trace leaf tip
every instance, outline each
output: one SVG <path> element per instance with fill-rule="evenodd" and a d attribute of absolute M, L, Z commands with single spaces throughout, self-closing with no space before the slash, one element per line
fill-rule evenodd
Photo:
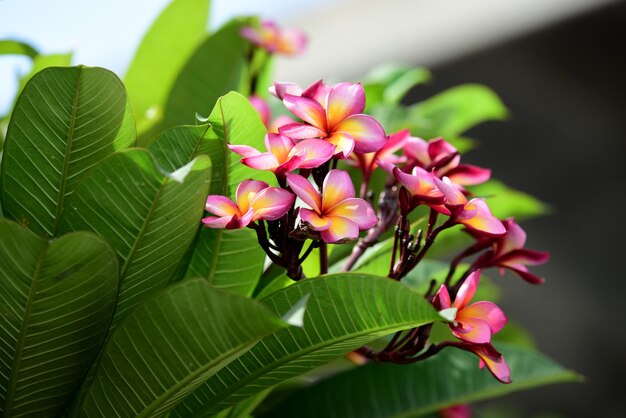
<path fill-rule="evenodd" d="M 306 310 L 306 306 L 311 294 L 309 292 L 299 300 L 288 312 L 284 314 L 282 318 L 287 324 L 298 327 L 302 328 L 304 325 L 304 314 Z"/>

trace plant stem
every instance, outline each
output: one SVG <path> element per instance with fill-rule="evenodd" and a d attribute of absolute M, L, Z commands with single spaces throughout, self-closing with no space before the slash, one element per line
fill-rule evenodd
<path fill-rule="evenodd" d="M 329 273 L 328 272 L 328 258 L 327 243 L 322 241 L 320 247 L 320 275 Z"/>

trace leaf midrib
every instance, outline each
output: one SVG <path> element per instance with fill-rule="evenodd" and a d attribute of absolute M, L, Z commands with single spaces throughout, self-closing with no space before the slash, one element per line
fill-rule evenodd
<path fill-rule="evenodd" d="M 73 103 L 73 107 L 68 130 L 66 148 L 64 159 L 64 163 L 60 179 L 59 192 L 57 199 L 57 205 L 55 217 L 55 221 L 52 232 L 52 236 L 56 236 L 61 219 L 65 198 L 65 193 L 67 181 L 67 176 L 72 149 L 73 138 L 77 116 L 77 110 L 80 93 L 80 89 L 83 71 L 83 66 L 78 66 L 78 75 L 76 83 L 75 92 Z"/>
<path fill-rule="evenodd" d="M 17 380 L 25 342 L 26 338 L 26 334 L 35 297 L 38 281 L 40 277 L 41 269 L 48 247 L 48 245 L 42 252 L 37 262 L 36 268 L 33 274 L 25 311 L 15 349 L 15 354 L 11 368 L 7 384 L 8 386 L 5 399 L 5 404 L 3 409 L 4 415 L 8 416 L 13 406 L 17 384 Z"/>

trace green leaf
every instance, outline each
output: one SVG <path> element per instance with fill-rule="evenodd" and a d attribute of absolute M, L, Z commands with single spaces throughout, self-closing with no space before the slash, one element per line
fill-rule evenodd
<path fill-rule="evenodd" d="M 413 67 L 395 64 L 388 64 L 377 67 L 368 73 L 363 83 L 367 98 L 367 107 L 378 104 L 383 103 L 387 105 L 397 105 L 410 89 L 417 85 L 425 83 L 429 81 L 431 77 L 431 73 L 427 69 L 419 67 Z"/>
<path fill-rule="evenodd" d="M 210 416 L 261 391 L 272 387 L 291 377 L 297 376 L 359 347 L 380 336 L 438 320 L 439 316 L 428 302 L 419 294 L 408 287 L 392 280 L 369 275 L 346 273 L 303 280 L 270 295 L 262 300 L 272 311 L 281 314 L 288 310 L 306 295 L 311 293 L 304 316 L 304 327 L 284 329 L 264 338 L 251 350 L 234 361 L 199 388 L 178 407 L 174 411 L 171 417 L 189 417 Z"/>
<path fill-rule="evenodd" d="M 162 117 L 166 99 L 180 71 L 201 42 L 207 35 L 206 29 L 209 12 L 210 0 L 173 0 L 160 14 L 144 36 L 138 48 L 126 74 L 124 80 L 138 123 L 138 132 L 142 132 L 148 127 Z"/>
<path fill-rule="evenodd" d="M 50 243 L 8 219 L 0 219 L 0 416 L 56 416 L 78 387 L 101 347 L 113 315 L 118 285 L 118 267 L 116 254 L 99 236 L 85 232 L 70 233 Z"/>
<path fill-rule="evenodd" d="M 493 214 L 500 219 L 504 219 L 508 217 L 514 217 L 519 220 L 538 216 L 550 212 L 550 207 L 532 196 L 520 191 L 510 188 L 500 181 L 491 179 L 487 182 L 480 185 L 467 187 L 474 195 L 481 197 L 485 197 Z"/>
<path fill-rule="evenodd" d="M 200 125 L 178 126 L 170 128 L 161 133 L 147 148 L 152 154 L 157 163 L 165 170 L 171 172 L 187 164 L 192 160 L 199 155 L 210 155 L 211 147 L 218 145 L 210 143 L 218 140 L 209 124 Z M 218 160 L 217 164 L 212 162 L 212 169 L 215 174 L 219 174 L 223 168 Z"/>
<path fill-rule="evenodd" d="M 483 122 L 493 120 L 503 120 L 507 115 L 507 110 L 499 98 L 492 90 L 485 86 L 476 84 L 467 84 L 451 88 L 409 108 L 409 118 L 416 120 L 415 124 L 420 128 L 412 130 L 415 135 L 425 138 L 430 138 L 438 136 L 442 136 L 447 139 L 454 139 L 472 127 Z"/>
<path fill-rule="evenodd" d="M 160 170 L 147 150 L 131 149 L 116 154 L 102 163 L 80 184 L 70 202 L 62 223 L 61 231 L 80 230 L 91 230 L 103 236 L 113 245 L 121 259 L 121 287 L 115 317 L 116 322 L 128 311 L 154 292 L 166 286 L 173 272 L 193 239 L 201 218 L 209 185 L 210 171 L 209 157 L 200 156 L 174 173 L 165 173 Z"/>
<path fill-rule="evenodd" d="M 0 55 L 22 55 L 27 56 L 31 58 L 35 58 L 39 53 L 35 48 L 30 45 L 23 42 L 18 41 L 14 40 L 0 40 Z"/>
<path fill-rule="evenodd" d="M 197 279 L 182 282 L 170 287 L 137 307 L 120 325 L 107 342 L 92 385 L 82 408 L 82 416 L 91 417 L 125 416 L 142 417 L 160 417 L 165 415 L 182 399 L 236 357 L 247 350 L 263 337 L 285 326 L 283 321 L 263 305 L 255 301 L 213 289 L 205 280 Z"/>
<path fill-rule="evenodd" d="M 39 235 L 56 236 L 67 199 L 71 196 L 80 180 L 98 163 L 118 150 L 125 148 L 134 141 L 134 125 L 126 99 L 124 87 L 118 78 L 108 70 L 79 66 L 68 68 L 47 68 L 35 75 L 28 83 L 18 99 L 9 124 L 3 155 L 0 184 L 3 211 L 6 216 L 18 221 Z"/>
<path fill-rule="evenodd" d="M 240 30 L 248 21 L 244 19 L 231 21 L 206 40 L 195 52 L 180 72 L 171 90 L 166 103 L 162 129 L 173 126 L 194 123 L 196 114 L 204 116 L 210 113 L 212 107 L 219 97 L 238 87 L 246 64 L 246 56 L 250 44 L 240 36 Z"/>
<path fill-rule="evenodd" d="M 495 380 L 488 371 L 478 369 L 478 357 L 460 350 L 447 349 L 431 359 L 410 365 L 380 364 L 373 363 L 325 380 L 293 396 L 265 416 L 274 418 L 289 417 L 334 417 L 349 418 L 353 417 L 384 418 L 416 417 L 440 410 L 445 407 L 487 399 L 530 388 L 548 384 L 577 381 L 580 377 L 575 373 L 566 369 L 539 353 L 526 349 L 502 345 L 501 349 L 511 368 L 513 383 L 506 385 Z"/>

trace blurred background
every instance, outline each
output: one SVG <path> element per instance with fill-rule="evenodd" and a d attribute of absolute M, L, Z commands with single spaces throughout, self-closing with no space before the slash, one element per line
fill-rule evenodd
<path fill-rule="evenodd" d="M 306 84 L 319 78 L 355 81 L 378 63 L 395 62 L 428 67 L 433 71 L 434 80 L 411 91 L 406 103 L 422 100 L 451 86 L 466 83 L 483 83 L 496 91 L 512 113 L 508 121 L 483 124 L 467 133 L 481 143 L 464 161 L 493 168 L 493 176 L 552 205 L 552 215 L 523 223 L 529 235 L 528 248 L 551 251 L 551 262 L 534 270 L 548 279 L 544 286 L 531 286 L 508 275 L 498 282 L 504 286 L 502 308 L 533 334 L 541 351 L 589 378 L 587 383 L 545 387 L 477 406 L 477 411 L 491 416 L 518 417 L 622 417 L 626 415 L 625 397 L 620 387 L 626 368 L 624 325 L 626 283 L 623 272 L 625 228 L 621 217 L 626 213 L 624 188 L 626 113 L 626 57 L 623 41 L 626 37 L 626 2 L 603 0 L 385 0 L 300 0 L 246 1 L 214 0 L 209 26 L 216 27 L 236 14 L 256 14 L 305 30 L 311 39 L 308 52 L 300 57 L 278 61 L 276 78 Z M 24 40 L 45 53 L 74 51 L 74 64 L 108 67 L 122 76 L 146 28 L 164 7 L 168 0 L 92 0 L 88 3 L 69 0 L 0 0 L 0 37 Z M 28 58 L 0 56 L 0 115 L 9 108 L 16 88 L 16 75 L 28 71 Z"/>

